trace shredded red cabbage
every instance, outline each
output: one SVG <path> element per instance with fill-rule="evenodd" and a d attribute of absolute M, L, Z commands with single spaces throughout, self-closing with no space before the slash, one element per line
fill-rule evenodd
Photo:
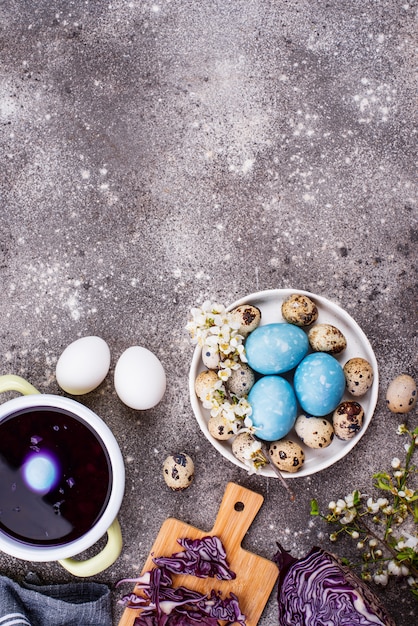
<path fill-rule="evenodd" d="M 237 576 L 230 569 L 227 562 L 225 549 L 218 537 L 207 537 L 197 540 L 179 539 L 178 543 L 186 549 L 169 557 L 153 558 L 156 567 L 135 579 L 124 579 L 118 582 L 117 586 L 127 582 L 135 583 L 141 594 L 129 593 L 119 601 L 128 608 L 141 610 L 141 614 L 135 619 L 134 626 L 218 626 L 218 620 L 226 621 L 226 626 L 234 624 L 245 626 L 245 616 L 242 614 L 237 596 L 232 593 L 227 598 L 222 598 L 220 592 L 212 590 L 210 594 L 202 594 L 184 587 L 173 587 L 171 574 L 185 573 L 201 577 L 215 577 L 222 580 L 231 580 Z"/>
<path fill-rule="evenodd" d="M 322 549 L 314 547 L 303 559 L 295 559 L 279 545 L 279 551 L 273 559 L 279 565 L 278 598 L 279 626 L 314 626 L 330 624 L 341 626 L 396 626 L 373 592 L 352 572 L 341 564 L 337 558 Z"/>
<path fill-rule="evenodd" d="M 207 536 L 201 539 L 192 540 L 187 538 L 178 540 L 178 542 L 185 550 L 174 554 L 170 557 L 160 557 L 153 559 L 155 564 L 173 573 L 191 574 L 195 576 L 203 578 L 210 577 L 215 577 L 221 580 L 230 580 L 235 579 L 236 575 L 229 568 L 226 558 L 226 552 L 219 538 L 215 536 Z"/>

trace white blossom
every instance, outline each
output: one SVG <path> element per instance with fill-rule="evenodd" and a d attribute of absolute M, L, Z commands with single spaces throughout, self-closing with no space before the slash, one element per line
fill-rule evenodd
<path fill-rule="evenodd" d="M 352 508 L 354 505 L 354 493 L 352 493 L 347 495 L 346 495 L 344 499 L 348 508 Z"/>
<path fill-rule="evenodd" d="M 373 501 L 373 500 L 370 496 L 367 501 L 367 507 L 370 513 L 376 513 L 378 512 L 380 507 L 378 503 Z"/>
<path fill-rule="evenodd" d="M 387 571 L 382 571 L 374 574 L 373 578 L 374 582 L 380 585 L 385 586 L 388 584 L 389 577 Z"/>
<path fill-rule="evenodd" d="M 205 301 L 200 307 L 191 308 L 191 318 L 186 325 L 186 330 L 189 332 L 192 342 L 202 347 L 207 346 L 219 354 L 219 375 L 222 381 L 227 381 L 232 372 L 230 371 L 239 367 L 239 363 L 247 362 L 244 344 L 244 338 L 239 332 L 239 323 L 233 319 L 233 315 L 222 305 Z"/>
<path fill-rule="evenodd" d="M 343 524 L 347 524 L 351 523 L 354 519 L 356 517 L 357 513 L 355 509 L 347 509 L 344 516 L 340 519 L 340 523 Z"/>
<path fill-rule="evenodd" d="M 401 574 L 401 567 L 394 560 L 390 560 L 387 566 L 388 573 L 395 576 L 400 576 Z"/>
<path fill-rule="evenodd" d="M 404 535 L 404 539 L 403 540 L 398 542 L 398 549 L 402 549 L 404 547 L 411 548 L 416 552 L 418 552 L 418 537 L 416 536 L 411 535 L 405 531 Z M 402 544 L 402 548 L 399 548 L 400 544 Z"/>

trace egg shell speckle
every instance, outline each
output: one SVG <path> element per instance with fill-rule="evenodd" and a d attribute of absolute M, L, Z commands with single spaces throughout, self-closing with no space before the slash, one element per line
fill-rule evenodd
<path fill-rule="evenodd" d="M 241 363 L 237 369 L 232 370 L 232 372 L 226 383 L 226 386 L 229 392 L 239 397 L 247 395 L 254 384 L 255 380 L 255 375 L 251 368 L 245 363 Z"/>
<path fill-rule="evenodd" d="M 235 437 L 232 443 L 232 452 L 237 459 L 244 463 L 257 459 L 259 459 L 262 465 L 267 462 L 263 454 L 261 442 L 255 440 L 249 432 L 241 432 Z"/>
<path fill-rule="evenodd" d="M 295 423 L 295 431 L 305 445 L 314 449 L 319 449 L 328 447 L 332 442 L 334 438 L 334 429 L 331 423 L 323 417 L 306 416 L 302 414 L 303 415 L 299 415 Z"/>
<path fill-rule="evenodd" d="M 248 337 L 245 344 L 245 349 L 248 362 L 251 368 L 257 372 L 265 375 L 280 374 L 289 371 L 298 365 L 298 364 L 308 352 L 309 344 L 306 333 L 298 327 L 287 323 L 272 323 L 256 328 Z"/>
<path fill-rule="evenodd" d="M 293 294 L 283 301 L 281 309 L 283 317 L 289 323 L 302 327 L 310 325 L 318 319 L 318 310 L 316 304 L 307 296 L 303 294 Z"/>
<path fill-rule="evenodd" d="M 256 433 L 262 439 L 266 441 L 273 441 L 282 438 L 287 435 L 293 426 L 297 416 L 297 407 L 296 398 L 292 387 L 288 381 L 279 376 L 264 376 L 255 383 L 250 392 L 247 399 L 251 406 L 252 410 L 251 419 L 254 426 L 260 430 Z"/>
<path fill-rule="evenodd" d="M 372 366 L 366 359 L 359 357 L 354 357 L 346 362 L 343 368 L 346 381 L 346 387 L 350 394 L 357 397 L 362 396 L 372 387 L 374 375 Z"/>
<path fill-rule="evenodd" d="M 208 421 L 208 431 L 215 439 L 220 440 L 227 440 L 232 438 L 236 434 L 237 430 L 236 425 L 229 420 L 222 416 L 222 414 L 218 414 L 218 415 L 210 417 Z"/>
<path fill-rule="evenodd" d="M 218 369 L 220 362 L 220 356 L 217 347 L 204 345 L 202 348 L 202 360 L 205 366 L 209 369 L 215 370 Z"/>
<path fill-rule="evenodd" d="M 164 369 L 158 358 L 151 351 L 144 347 L 138 346 L 132 346 L 123 352 L 117 361 L 114 374 L 114 383 L 116 392 L 121 401 L 128 406 L 136 410 L 144 410 L 149 409 L 157 405 L 163 397 L 166 389 L 166 378 Z"/>
<path fill-rule="evenodd" d="M 56 377 L 58 384 L 63 390 L 72 395 L 80 395 L 88 393 L 93 390 L 101 384 L 106 376 L 109 370 L 111 359 L 110 350 L 106 342 L 101 338 L 97 336 L 86 336 L 76 340 L 66 347 L 57 361 L 56 370 Z"/>
<path fill-rule="evenodd" d="M 195 381 L 195 392 L 197 396 L 203 403 L 214 389 L 217 382 L 219 382 L 219 378 L 216 372 L 212 370 L 205 370 L 199 373 Z"/>
<path fill-rule="evenodd" d="M 391 412 L 402 414 L 410 412 L 416 405 L 417 401 L 417 388 L 415 380 L 409 375 L 405 374 L 401 374 L 391 381 L 388 387 L 386 395 L 386 400 L 387 406 Z"/>
<path fill-rule="evenodd" d="M 181 491 L 189 487 L 194 478 L 194 464 L 192 458 L 188 455 L 182 452 L 168 456 L 165 460 L 163 466 L 163 474 L 166 484 L 174 491 Z"/>
<path fill-rule="evenodd" d="M 345 378 L 342 367 L 339 363 L 332 355 L 325 353 L 312 353 L 305 357 L 296 369 L 294 377 L 294 387 L 297 398 L 303 411 L 307 414 L 318 417 L 326 415 L 330 413 L 337 407 L 343 396 L 345 389 Z"/>
<path fill-rule="evenodd" d="M 334 354 L 340 354 L 347 346 L 347 341 L 344 335 L 338 328 L 331 324 L 324 324 L 317 324 L 308 331 L 308 340 L 313 350 Z"/>
<path fill-rule="evenodd" d="M 362 426 L 364 417 L 364 411 L 362 407 L 358 402 L 352 401 L 346 401 L 339 404 L 335 410 L 332 418 L 335 435 L 342 440 L 348 440 L 353 438 L 360 430 Z"/>
<path fill-rule="evenodd" d="M 269 447 L 269 454 L 272 461 L 279 470 L 294 473 L 298 471 L 303 465 L 305 458 L 304 452 L 300 445 L 290 440 L 279 440 L 271 443 Z"/>
<path fill-rule="evenodd" d="M 256 329 L 260 323 L 261 319 L 261 312 L 259 308 L 252 305 L 246 304 L 248 305 L 241 305 L 232 310 L 231 313 L 232 318 L 235 323 L 239 324 L 238 333 L 245 336 Z"/>

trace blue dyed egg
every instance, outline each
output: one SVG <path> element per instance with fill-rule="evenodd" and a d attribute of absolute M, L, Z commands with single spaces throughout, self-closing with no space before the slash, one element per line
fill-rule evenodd
<path fill-rule="evenodd" d="M 245 344 L 246 354 L 250 367 L 257 372 L 266 375 L 278 374 L 286 372 L 296 367 L 307 353 L 309 348 L 309 342 L 306 333 L 300 328 L 294 325 L 285 323 L 272 323 L 256 328 L 248 337 Z"/>
<path fill-rule="evenodd" d="M 282 438 L 291 430 L 295 422 L 297 415 L 297 401 L 292 387 L 284 378 L 277 376 L 266 376 L 261 378 L 253 385 L 248 396 L 248 400 L 252 408 L 252 413 L 251 418 L 253 425 L 257 428 L 256 435 L 266 441 L 274 441 Z"/>
<path fill-rule="evenodd" d="M 339 404 L 343 396 L 345 389 L 345 378 L 343 370 L 338 361 L 331 355 L 324 353 L 312 353 L 305 357 L 298 366 L 295 372 L 294 379 L 294 389 L 298 400 L 303 410 L 307 413 L 314 416 L 323 416 L 332 412 Z"/>

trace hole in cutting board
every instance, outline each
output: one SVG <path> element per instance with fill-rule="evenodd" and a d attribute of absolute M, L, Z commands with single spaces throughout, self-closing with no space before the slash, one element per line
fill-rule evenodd
<path fill-rule="evenodd" d="M 240 512 L 244 510 L 245 506 L 243 502 L 239 501 L 235 503 L 234 508 L 237 512 Z"/>

